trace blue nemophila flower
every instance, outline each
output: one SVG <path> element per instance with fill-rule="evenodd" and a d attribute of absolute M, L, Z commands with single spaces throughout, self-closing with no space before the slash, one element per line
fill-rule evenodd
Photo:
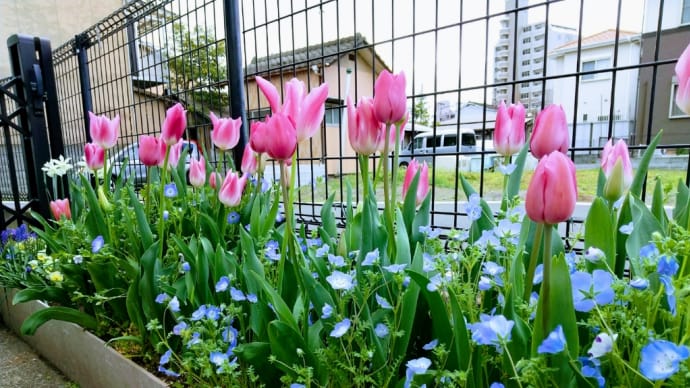
<path fill-rule="evenodd" d="M 424 252 L 422 256 L 423 260 L 423 269 L 422 267 L 423 272 L 430 272 L 434 270 L 435 268 L 435 262 L 434 257 L 430 254 L 426 252 Z"/>
<path fill-rule="evenodd" d="M 193 312 L 191 318 L 192 321 L 197 321 L 203 319 L 206 315 L 207 306 L 205 305 L 201 305 L 198 309 Z"/>
<path fill-rule="evenodd" d="M 193 332 L 192 335 L 191 339 L 187 342 L 187 347 L 189 348 L 193 346 L 201 343 L 200 334 L 199 332 Z"/>
<path fill-rule="evenodd" d="M 185 261 L 186 262 L 182 262 L 181 267 L 182 271 L 185 272 L 189 272 L 191 268 L 190 264 L 189 263 Z"/>
<path fill-rule="evenodd" d="M 478 285 L 478 289 L 481 291 L 486 291 L 491 289 L 493 284 L 491 278 L 482 275 L 480 278 Z"/>
<path fill-rule="evenodd" d="M 337 323 L 334 327 L 330 334 L 331 337 L 339 338 L 343 336 L 349 329 L 351 325 L 351 322 L 347 317 L 340 322 Z"/>
<path fill-rule="evenodd" d="M 158 370 L 158 372 L 160 372 L 166 375 L 166 376 L 176 378 L 180 376 L 180 374 L 164 367 L 159 365 Z"/>
<path fill-rule="evenodd" d="M 387 266 L 381 267 L 385 270 L 391 273 L 400 273 L 406 269 L 407 265 L 408 264 L 392 264 Z"/>
<path fill-rule="evenodd" d="M 380 255 L 378 248 L 376 248 L 376 249 L 370 252 L 365 255 L 365 259 L 361 262 L 361 266 L 371 266 L 378 262 Z"/>
<path fill-rule="evenodd" d="M 229 344 L 233 348 L 237 345 L 238 333 L 237 329 L 231 326 L 228 326 L 223 330 L 222 335 L 223 341 Z"/>
<path fill-rule="evenodd" d="M 25 272 L 28 273 L 30 273 L 32 271 L 32 267 L 28 265 L 25 268 Z"/>
<path fill-rule="evenodd" d="M 375 327 L 374 331 L 377 337 L 381 338 L 385 338 L 389 333 L 389 329 L 386 325 L 382 323 L 378 323 Z"/>
<path fill-rule="evenodd" d="M 306 243 L 308 247 L 320 246 L 324 243 L 323 242 L 320 237 L 315 237 L 317 238 L 308 238 L 306 239 Z"/>
<path fill-rule="evenodd" d="M 428 343 L 424 345 L 423 345 L 422 349 L 425 350 L 433 350 L 438 344 L 438 339 L 434 339 Z"/>
<path fill-rule="evenodd" d="M 384 309 L 393 309 L 392 305 L 388 302 L 386 298 L 382 297 L 377 294 L 376 293 L 375 298 L 379 306 Z"/>
<path fill-rule="evenodd" d="M 327 276 L 326 280 L 331 286 L 335 290 L 343 290 L 348 291 L 352 289 L 354 285 L 352 276 L 337 270 L 335 270 L 331 275 Z"/>
<path fill-rule="evenodd" d="M 173 334 L 177 335 L 181 335 L 182 331 L 186 329 L 189 326 L 183 320 L 173 327 Z"/>
<path fill-rule="evenodd" d="M 327 319 L 331 317 L 333 312 L 333 308 L 327 302 L 322 308 L 322 313 L 321 318 L 323 319 Z"/>
<path fill-rule="evenodd" d="M 606 257 L 604 253 L 601 249 L 594 247 L 590 247 L 584 252 L 584 256 L 586 260 L 592 263 L 595 263 L 600 261 Z"/>
<path fill-rule="evenodd" d="M 223 292 L 227 290 L 229 286 L 230 282 L 228 277 L 226 276 L 222 276 L 216 284 L 215 287 L 216 292 Z"/>
<path fill-rule="evenodd" d="M 225 352 L 212 351 L 209 356 L 210 362 L 219 367 L 221 367 L 224 363 L 228 361 L 229 357 Z"/>
<path fill-rule="evenodd" d="M 619 232 L 626 235 L 630 235 L 632 233 L 634 226 L 633 222 L 632 221 L 627 224 L 621 225 L 619 228 Z"/>
<path fill-rule="evenodd" d="M 613 350 L 613 345 L 618 336 L 616 333 L 612 336 L 607 333 L 599 333 L 595 338 L 592 345 L 588 351 L 588 356 L 595 358 L 599 358 L 609 353 Z"/>
<path fill-rule="evenodd" d="M 233 211 L 229 213 L 227 217 L 227 223 L 231 225 L 233 225 L 239 223 L 240 219 L 240 214 L 235 211 Z"/>
<path fill-rule="evenodd" d="M 172 354 L 172 352 L 169 348 L 161 357 L 159 363 L 159 365 L 166 365 L 169 361 Z"/>
<path fill-rule="evenodd" d="M 646 279 L 640 277 L 636 277 L 629 282 L 630 286 L 634 288 L 639 290 L 643 290 L 647 289 L 649 285 L 649 281 Z"/>
<path fill-rule="evenodd" d="M 413 379 L 415 374 L 422 374 L 426 373 L 428 369 L 431 365 L 431 360 L 425 357 L 420 358 L 408 361 L 406 365 L 406 377 L 404 385 L 405 388 L 409 388 L 411 383 Z"/>
<path fill-rule="evenodd" d="M 324 257 L 328 254 L 330 250 L 330 246 L 328 244 L 324 244 L 316 250 L 316 257 Z"/>
<path fill-rule="evenodd" d="M 163 220 L 166 221 L 169 219 L 169 212 L 168 210 L 164 210 L 163 213 Z"/>
<path fill-rule="evenodd" d="M 290 388 L 305 388 L 307 387 L 303 384 L 296 383 L 292 383 L 290 386 Z"/>
<path fill-rule="evenodd" d="M 613 282 L 613 277 L 609 272 L 601 270 L 594 270 L 592 274 L 586 272 L 578 271 L 571 275 L 573 299 L 575 310 L 581 312 L 589 312 L 597 305 L 605 305 L 614 302 L 615 293 L 611 287 Z"/>
<path fill-rule="evenodd" d="M 535 285 L 540 284 L 543 280 L 543 264 L 540 264 L 536 266 L 534 275 L 533 280 L 533 285 Z"/>
<path fill-rule="evenodd" d="M 501 243 L 499 239 L 496 236 L 493 230 L 483 230 L 480 238 L 475 242 L 475 246 L 480 248 L 483 252 L 490 247 L 498 251 L 505 251 L 506 249 Z"/>
<path fill-rule="evenodd" d="M 171 183 L 165 185 L 164 188 L 164 193 L 165 197 L 172 198 L 176 197 L 178 195 L 178 191 L 175 183 L 171 181 Z"/>
<path fill-rule="evenodd" d="M 483 273 L 494 277 L 504 273 L 505 269 L 504 267 L 497 264 L 497 263 L 490 261 L 488 261 L 483 263 L 483 269 L 482 271 Z"/>
<path fill-rule="evenodd" d="M 219 307 L 211 305 L 208 305 L 206 309 L 206 313 L 205 315 L 207 319 L 214 321 L 218 320 L 221 311 Z"/>
<path fill-rule="evenodd" d="M 640 371 L 644 376 L 653 381 L 662 380 L 667 378 L 678 372 L 680 363 L 688 358 L 690 354 L 688 347 L 684 345 L 677 345 L 671 342 L 664 340 L 655 340 L 646 345 L 641 351 L 641 359 L 639 367 Z"/>
<path fill-rule="evenodd" d="M 280 259 L 279 244 L 277 241 L 273 240 L 269 240 L 266 244 L 265 249 L 265 257 L 270 260 L 273 261 L 279 261 Z"/>
<path fill-rule="evenodd" d="M 516 168 L 516 164 L 512 163 L 508 164 L 503 164 L 499 165 L 499 170 L 502 174 L 506 175 L 510 175 L 514 172 Z"/>
<path fill-rule="evenodd" d="M 672 278 L 666 275 L 660 275 L 659 280 L 664 286 L 665 293 L 667 297 L 667 303 L 669 307 L 669 310 L 675 318 L 676 312 L 676 305 L 675 288 L 673 284 Z"/>
<path fill-rule="evenodd" d="M 584 377 L 596 379 L 598 384 L 600 388 L 605 388 L 605 378 L 602 376 L 600 366 L 600 361 L 595 358 L 579 357 L 580 362 L 582 363 L 582 367 L 581 372 Z"/>
<path fill-rule="evenodd" d="M 256 294 L 251 293 L 247 293 L 249 294 L 246 294 L 247 301 L 248 301 L 251 303 L 256 303 L 258 302 L 258 298 Z"/>
<path fill-rule="evenodd" d="M 103 236 L 100 235 L 95 238 L 91 241 L 92 253 L 94 254 L 98 252 L 103 248 L 104 244 L 104 240 Z"/>
<path fill-rule="evenodd" d="M 328 254 L 328 260 L 331 265 L 336 268 L 339 268 L 345 266 L 345 262 L 344 257 L 331 254 Z"/>
<path fill-rule="evenodd" d="M 168 305 L 168 309 L 169 307 L 172 312 L 179 312 L 180 310 L 180 303 L 176 295 L 169 301 Z"/>
<path fill-rule="evenodd" d="M 565 254 L 566 265 L 567 264 L 568 265 L 569 273 L 572 274 L 576 271 L 577 257 L 576 253 L 573 251 L 571 251 Z"/>
<path fill-rule="evenodd" d="M 467 324 L 468 329 L 472 330 L 472 337 L 473 341 L 480 345 L 495 345 L 497 346 L 504 342 L 509 342 L 511 338 L 511 332 L 514 325 L 514 321 L 508 320 L 502 315 L 491 316 L 484 314 L 480 314 L 480 322 L 472 324 Z"/>
<path fill-rule="evenodd" d="M 75 255 L 72 260 L 74 264 L 78 265 L 83 263 L 83 256 L 81 255 Z"/>
<path fill-rule="evenodd" d="M 640 257 L 643 258 L 651 258 L 656 257 L 659 255 L 659 251 L 654 243 L 650 243 L 640 248 Z"/>
<path fill-rule="evenodd" d="M 675 257 L 663 255 L 659 259 L 657 266 L 657 272 L 661 275 L 665 275 L 671 277 L 675 275 L 679 269 L 679 265 L 675 258 Z"/>
<path fill-rule="evenodd" d="M 439 287 L 441 287 L 443 283 L 443 279 L 441 275 L 440 274 L 436 274 L 430 278 L 428 283 L 426 287 L 428 291 L 433 292 L 437 291 Z"/>
<path fill-rule="evenodd" d="M 475 221 L 481 218 L 482 213 L 481 202 L 481 198 L 477 193 L 473 193 L 469 198 L 467 203 L 463 207 L 463 209 L 467 214 L 470 221 Z"/>
<path fill-rule="evenodd" d="M 566 344 L 566 340 L 564 332 L 562 326 L 558 325 L 543 341 L 539 346 L 537 350 L 539 354 L 555 354 L 559 353 L 565 349 Z"/>
<path fill-rule="evenodd" d="M 429 225 L 425 226 L 419 226 L 419 232 L 423 234 L 429 239 L 434 239 L 440 236 L 441 232 L 441 230 L 440 229 L 436 229 L 432 227 Z"/>
<path fill-rule="evenodd" d="M 231 287 L 230 290 L 231 299 L 234 301 L 242 301 L 246 300 L 246 297 L 244 293 L 240 290 L 233 287 Z"/>
<path fill-rule="evenodd" d="M 156 303 L 161 304 L 165 303 L 169 298 L 169 296 L 165 293 L 161 293 L 160 295 L 159 293 L 155 299 L 155 301 Z"/>
<path fill-rule="evenodd" d="M 494 234 L 499 238 L 503 238 L 513 244 L 516 244 L 520 241 L 518 241 L 521 229 L 521 222 L 513 222 L 509 219 L 503 219 L 499 221 L 499 223 L 493 230 Z"/>
<path fill-rule="evenodd" d="M 505 388 L 505 387 L 502 383 L 498 382 L 493 382 L 490 386 L 489 388 Z"/>

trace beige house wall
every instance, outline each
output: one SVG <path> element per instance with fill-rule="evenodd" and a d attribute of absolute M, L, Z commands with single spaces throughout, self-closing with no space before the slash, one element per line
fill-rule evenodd
<path fill-rule="evenodd" d="M 0 0 L 0 39 L 2 47 L 0 47 L 0 78 L 10 75 L 9 53 L 6 47 L 7 37 L 18 33 L 36 36 L 44 37 L 50 40 L 52 48 L 56 48 L 108 15 L 123 5 L 123 0 Z"/>

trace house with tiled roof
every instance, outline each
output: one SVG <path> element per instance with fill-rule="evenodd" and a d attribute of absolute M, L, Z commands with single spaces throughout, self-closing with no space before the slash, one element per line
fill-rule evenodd
<path fill-rule="evenodd" d="M 294 77 L 303 81 L 309 90 L 325 82 L 329 84 L 329 95 L 327 100 L 325 117 L 321 132 L 298 146 L 298 157 L 304 162 L 320 161 L 329 175 L 345 173 L 354 173 L 356 168 L 356 158 L 347 138 L 347 128 L 345 103 L 348 95 L 356 102 L 361 96 L 373 96 L 374 80 L 383 69 L 391 70 L 377 53 L 373 45 L 369 44 L 362 34 L 352 36 L 257 58 L 253 58 L 245 68 L 248 119 L 252 121 L 262 119 L 270 113 L 269 103 L 259 91 L 255 79 L 257 75 L 271 81 L 280 92 L 287 81 Z"/>
<path fill-rule="evenodd" d="M 636 104 L 638 69 L 613 72 L 614 66 L 619 68 L 638 64 L 640 56 L 640 34 L 629 31 L 609 29 L 557 47 L 548 54 L 553 75 L 580 72 L 579 81 L 573 77 L 554 79 L 547 84 L 547 93 L 552 96 L 552 101 L 563 106 L 576 147 L 601 147 L 609 137 L 609 128 L 611 128 L 613 137 L 633 141 L 636 119 Z"/>

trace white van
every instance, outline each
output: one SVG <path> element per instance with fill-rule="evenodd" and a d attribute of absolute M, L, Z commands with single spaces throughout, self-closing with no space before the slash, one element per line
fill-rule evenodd
<path fill-rule="evenodd" d="M 459 134 L 457 129 L 445 129 L 434 132 L 427 132 L 416 135 L 411 143 L 405 149 L 401 150 L 399 160 L 399 166 L 406 167 L 413 157 L 419 162 L 426 161 L 429 166 L 455 169 L 459 165 L 461 170 L 477 170 L 480 163 L 481 155 L 461 155 L 464 153 L 476 152 L 478 149 L 474 131 L 470 129 L 461 129 Z M 485 160 L 485 168 L 492 168 L 493 160 L 491 158 Z"/>

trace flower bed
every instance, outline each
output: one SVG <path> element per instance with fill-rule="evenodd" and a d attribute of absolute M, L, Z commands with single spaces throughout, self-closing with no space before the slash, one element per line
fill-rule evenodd
<path fill-rule="evenodd" d="M 147 183 L 138 194 L 130 184 L 105 173 L 92 178 L 82 171 L 71 182 L 70 198 L 50 203 L 55 221 L 37 217 L 43 229 L 4 231 L 0 279 L 5 286 L 20 288 L 14 301 L 47 300 L 53 305 L 25 319 L 20 331 L 30 335 L 51 318 L 73 322 L 117 343 L 129 344 L 144 360 L 155 360 L 160 374 L 187 386 L 471 386 L 687 386 L 689 327 L 690 188 L 679 181 L 672 218 L 665 215 L 663 185 L 657 180 L 650 208 L 640 200 L 645 174 L 660 136 L 653 140 L 633 173 L 625 142 L 605 145 L 596 197 L 585 222 L 581 251 L 569 250 L 553 232 L 572 215 L 578 193 L 573 164 L 565 154 L 570 143 L 564 112 L 558 105 L 547 106 L 539 115 L 527 145 L 522 104 L 498 107 L 494 144 L 505 160 L 500 167 L 505 179 L 500 211 L 496 215 L 461 175 L 459 179 L 468 201 L 462 205 L 472 223 L 468 230 L 437 230 L 430 227 L 429 168 L 412 160 L 400 191 L 397 186 L 398 146 L 406 117 L 405 75 L 383 72 L 375 85 L 375 98 L 361 98 L 356 107 L 348 100 L 348 138 L 358 154 L 364 194 L 358 203 L 346 200 L 344 225 L 337 224 L 332 197 L 322 205 L 320 226 L 311 229 L 297 223 L 292 210 L 297 166 L 296 145 L 312 136 L 322 122 L 327 85 L 307 93 L 298 79 L 287 82 L 284 102 L 273 85 L 257 76 L 257 82 L 273 109 L 266 121 L 253 124 L 239 174 L 225 155 L 237 145 L 240 121 L 212 116 L 212 138 L 222 157 L 217 170 L 201 157 L 184 163 L 186 115 L 179 103 L 169 110 L 159 137 L 141 136 L 138 160 L 147 166 Z M 88 171 L 109 171 L 107 150 L 116 143 L 118 120 L 91 116 L 91 135 L 95 143 L 85 147 Z M 517 195 L 529 149 L 539 161 L 524 200 Z M 261 180 L 266 156 L 280 164 L 280 185 Z M 55 183 L 71 166 L 57 160 L 45 168 Z M 392 163 L 381 163 L 382 171 L 369 171 L 371 154 L 389 155 L 392 148 Z M 384 185 L 383 212 L 377 208 L 376 185 Z"/>

